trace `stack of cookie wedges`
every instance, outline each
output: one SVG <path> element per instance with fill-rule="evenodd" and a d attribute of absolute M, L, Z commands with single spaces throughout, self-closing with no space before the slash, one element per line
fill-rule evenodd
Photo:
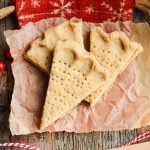
<path fill-rule="evenodd" d="M 102 30 L 100 26 L 96 26 L 91 28 L 90 35 L 90 52 L 84 49 L 83 24 L 81 20 L 74 22 L 70 21 L 66 21 L 56 26 L 50 28 L 44 32 L 42 36 L 34 40 L 31 44 L 25 55 L 25 59 L 26 59 L 46 74 L 49 78 L 49 82 L 42 115 L 40 128 L 43 130 L 54 122 L 58 119 L 63 117 L 68 112 L 78 105 L 83 100 L 88 102 L 93 105 L 109 90 L 116 78 L 128 65 L 137 55 L 143 51 L 143 49 L 141 45 L 135 42 L 131 42 L 128 38 L 124 33 L 120 31 L 116 31 L 111 33 L 107 33 Z"/>

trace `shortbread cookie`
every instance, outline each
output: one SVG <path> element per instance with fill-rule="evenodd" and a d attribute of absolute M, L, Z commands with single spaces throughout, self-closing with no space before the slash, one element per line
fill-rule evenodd
<path fill-rule="evenodd" d="M 42 37 L 38 38 L 31 44 L 30 49 L 25 56 L 25 59 L 29 61 L 36 66 L 41 70 L 46 73 L 49 74 L 50 70 L 50 68 L 52 61 L 52 53 L 50 53 L 50 52 L 47 48 L 42 45 L 41 44 L 41 39 L 43 38 L 40 38 Z"/>
<path fill-rule="evenodd" d="M 84 45 L 83 43 L 82 26 L 82 21 L 76 22 L 66 21 L 56 26 L 52 27 L 45 31 L 42 37 L 39 38 L 33 41 L 25 56 L 26 59 L 31 62 L 43 71 L 49 75 L 50 70 L 51 62 L 52 57 L 54 48 L 56 44 L 59 40 L 64 41 L 62 40 L 72 39 L 76 41 L 80 44 L 83 49 Z"/>
<path fill-rule="evenodd" d="M 111 75 L 111 77 L 105 83 L 103 87 L 100 87 L 95 91 L 88 96 L 85 100 L 89 102 L 94 103 L 98 101 L 102 96 L 110 87 L 112 85 L 116 78 L 127 66 L 137 55 L 143 51 L 143 49 L 141 45 L 137 43 L 133 42 L 131 42 L 125 34 L 126 33 L 124 33 L 120 31 L 115 31 L 111 33 L 106 33 L 99 27 L 95 27 L 91 30 L 90 39 L 90 51 L 95 55 L 97 60 L 98 60 L 99 64 L 107 69 Z"/>
<path fill-rule="evenodd" d="M 7 6 L 9 7 L 1 8 L 0 11 L 0 19 L 2 19 L 7 16 L 13 12 L 14 12 L 15 8 L 14 6 Z"/>
<path fill-rule="evenodd" d="M 98 87 L 103 86 L 104 82 L 106 82 L 108 77 L 108 74 L 105 68 L 100 66 L 96 59 L 94 55 L 88 52 L 81 47 L 81 45 L 73 40 L 68 40 L 66 41 L 62 41 L 58 42 L 55 48 L 54 53 L 52 66 L 51 70 L 49 83 L 45 102 L 42 119 L 41 122 L 41 129 L 43 129 L 47 127 L 52 123 L 58 119 L 63 117 L 65 114 L 71 110 L 78 104 L 87 96 L 92 92 L 96 90 Z"/>
<path fill-rule="evenodd" d="M 137 0 L 136 5 L 135 7 L 148 15 L 150 15 L 150 0 Z"/>

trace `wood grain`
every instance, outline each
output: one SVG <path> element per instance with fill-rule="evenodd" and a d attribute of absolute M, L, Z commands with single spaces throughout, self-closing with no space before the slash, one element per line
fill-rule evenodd
<path fill-rule="evenodd" d="M 0 74 L 0 143 L 3 142 L 17 142 L 28 143 L 35 146 L 39 147 L 43 150 L 104 150 L 109 149 L 114 147 L 118 147 L 127 142 L 138 135 L 146 131 L 150 130 L 150 127 L 143 128 L 130 131 L 129 130 L 114 132 L 99 132 L 83 133 L 79 134 L 75 133 L 68 133 L 64 132 L 54 133 L 33 134 L 24 136 L 11 136 L 8 125 L 8 117 L 10 109 L 9 107 L 10 105 L 11 94 L 13 89 L 13 77 L 11 71 L 11 66 L 10 68 L 11 61 L 7 61 L 7 72 L 4 72 Z M 5 52 L 8 48 L 5 41 L 3 34 L 3 31 L 7 29 L 14 29 L 18 27 L 17 23 L 16 18 L 14 14 L 13 14 L 8 17 L 2 20 L 0 20 L 0 58 L 4 57 Z M 142 22 L 147 20 L 150 24 L 150 16 L 146 16 L 137 10 L 134 10 L 134 21 L 137 22 Z M 7 6 L 11 4 L 11 0 L 4 0 L 0 2 L 0 8 Z M 7 150 L 11 149 L 12 148 L 7 148 Z M 19 149 L 18 148 L 14 148 L 15 150 Z"/>
<path fill-rule="evenodd" d="M 139 10 L 135 8 L 133 14 L 133 18 L 134 22 L 148 22 L 150 25 L 150 15 L 145 14 L 140 11 Z"/>

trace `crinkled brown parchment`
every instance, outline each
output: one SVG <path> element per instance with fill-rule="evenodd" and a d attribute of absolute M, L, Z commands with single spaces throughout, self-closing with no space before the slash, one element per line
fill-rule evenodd
<path fill-rule="evenodd" d="M 66 115 L 64 118 L 58 120 L 48 128 L 44 131 L 54 132 L 55 131 L 82 132 L 98 131 L 109 130 L 114 130 L 131 129 L 148 125 L 150 125 L 150 29 L 147 23 L 143 23 L 135 24 L 131 22 L 118 22 L 114 23 L 108 22 L 104 22 L 106 23 L 100 24 L 105 31 L 109 32 L 117 30 L 121 30 L 126 33 L 131 40 L 136 41 L 142 44 L 145 51 L 136 58 L 128 67 L 117 79 L 108 95 L 106 96 L 95 105 L 94 106 L 90 106 L 86 103 L 83 102 Z M 23 27 L 22 29 L 13 31 L 6 31 L 5 35 L 12 54 L 14 60 L 12 64 L 12 69 L 15 80 L 14 90 L 13 92 L 11 104 L 10 123 L 10 127 L 12 135 L 27 134 L 37 132 L 44 132 L 39 130 L 39 126 L 42 109 L 48 81 L 47 77 L 23 58 L 23 56 L 30 42 L 41 34 L 45 30 L 49 27 L 57 24 L 64 20 L 58 18 L 52 19 L 43 20 L 37 23 L 30 23 Z M 95 24 L 84 23 L 84 28 L 85 42 L 87 48 L 88 46 L 88 42 L 89 29 Z"/>

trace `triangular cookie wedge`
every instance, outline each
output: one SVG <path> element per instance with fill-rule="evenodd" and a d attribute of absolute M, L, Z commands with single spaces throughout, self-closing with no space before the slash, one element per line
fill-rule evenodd
<path fill-rule="evenodd" d="M 116 78 L 127 66 L 137 55 L 143 51 L 143 49 L 141 45 L 137 43 L 133 42 L 131 42 L 125 34 L 121 31 L 115 31 L 111 33 L 106 33 L 100 28 L 102 27 L 93 27 L 90 34 L 90 50 L 96 57 L 100 65 L 104 66 L 109 72 L 111 74 L 111 78 L 107 80 L 103 87 L 98 88 L 95 92 L 91 93 L 85 100 L 92 103 L 96 103 L 102 96 L 111 86 L 115 80 Z"/>
<path fill-rule="evenodd" d="M 32 63 L 33 64 L 37 67 L 42 71 L 45 73 L 49 74 L 50 70 L 50 68 L 52 61 L 53 53 L 49 51 L 50 50 L 45 47 L 46 46 L 41 45 L 42 38 L 40 37 L 35 40 L 33 42 L 30 46 L 30 48 L 27 52 L 25 56 L 25 59 Z"/>
<path fill-rule="evenodd" d="M 84 47 L 83 40 L 82 25 L 82 21 L 73 22 L 71 21 L 66 21 L 56 26 L 50 28 L 44 32 L 43 36 L 37 39 L 32 42 L 30 47 L 27 51 L 26 55 L 25 56 L 26 59 L 35 65 L 43 71 L 49 75 L 52 58 L 54 48 L 56 44 L 59 40 L 63 40 L 72 39 L 78 42 L 81 46 L 82 47 Z"/>
<path fill-rule="evenodd" d="M 78 104 L 87 96 L 92 92 L 96 90 L 98 87 L 103 86 L 104 82 L 108 79 L 108 74 L 105 68 L 100 66 L 97 61 L 94 55 L 89 52 L 88 52 L 81 47 L 78 43 L 73 40 L 68 40 L 66 41 L 62 41 L 58 42 L 54 51 L 53 61 L 51 70 L 49 83 L 45 102 L 42 119 L 41 122 L 41 129 L 43 129 L 58 119 L 63 117 L 65 114 L 71 110 Z"/>

